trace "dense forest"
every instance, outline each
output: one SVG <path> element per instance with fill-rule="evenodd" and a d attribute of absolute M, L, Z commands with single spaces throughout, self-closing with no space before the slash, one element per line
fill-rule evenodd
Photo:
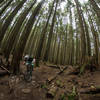
<path fill-rule="evenodd" d="M 27 55 L 35 59 L 33 71 L 33 76 L 32 74 L 33 79 L 28 84 L 34 81 L 34 77 L 39 77 L 38 81 L 39 80 L 45 81 L 45 82 L 38 83 L 36 80 L 36 84 L 39 84 L 38 88 L 42 88 L 45 93 L 49 99 L 41 97 L 39 98 L 34 98 L 34 100 L 100 100 L 100 83 L 99 79 L 100 73 L 100 0 L 0 0 L 0 63 L 2 62 L 0 70 L 0 77 L 3 76 L 2 78 L 8 80 L 12 79 L 11 76 L 16 79 L 20 79 L 22 77 L 23 71 L 27 67 L 23 63 L 24 56 Z M 77 87 L 80 91 L 81 84 L 82 86 L 84 85 L 80 83 L 87 81 L 91 84 L 89 89 L 86 88 L 84 93 L 86 94 L 90 93 L 90 94 L 94 93 L 95 95 L 99 94 L 99 96 L 90 97 L 84 96 L 87 98 L 83 99 L 84 95 L 80 96 L 81 92 L 77 91 Z M 62 84 L 64 85 L 60 78 L 64 80 L 67 76 L 73 85 L 70 85 L 71 89 L 67 90 L 63 88 Z M 59 92 L 56 97 L 56 91 L 59 87 L 69 93 L 66 95 L 65 91 L 59 96 Z M 9 92 L 14 91 L 15 87 L 11 86 L 10 86 L 11 90 Z M 17 100 L 14 95 L 14 93 L 9 99 L 14 98 L 12 99 Z M 87 79 L 87 77 L 92 78 L 97 79 L 93 81 Z M 39 97 L 37 90 L 35 90 L 36 97 Z M 0 97 L 0 100 L 7 100 L 5 96 L 5 99 Z M 70 75 L 76 76 L 72 78 L 70 79 Z M 79 77 L 79 80 L 83 79 L 82 82 L 77 81 Z M 27 94 L 28 89 L 23 91 Z M 95 81 L 96 85 L 92 84 Z M 16 87 L 21 85 L 16 84 Z M 29 100 L 32 100 L 32 94 L 31 97 Z M 1 79 L 0 84 L 3 83 Z M 54 82 L 57 86 L 53 85 Z M 54 87 L 49 89 L 48 87 Z M 20 98 L 19 100 L 25 100 Z M 9 85 L 11 85 L 9 82 L 8 81 Z M 22 83 L 25 85 L 26 83 Z M 1 85 L 0 88 L 1 90 Z M 27 100 L 29 99 L 24 99 Z M 76 78 L 77 75 L 77 79 Z M 13 87 L 13 91 L 12 88 Z"/>

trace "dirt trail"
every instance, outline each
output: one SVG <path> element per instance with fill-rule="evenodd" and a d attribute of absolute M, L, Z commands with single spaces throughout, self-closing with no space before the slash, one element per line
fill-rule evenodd
<path fill-rule="evenodd" d="M 46 84 L 47 81 L 49 77 L 51 77 L 55 75 L 59 72 L 59 69 L 51 68 L 44 65 L 40 65 L 42 66 L 38 68 L 34 68 L 32 80 L 32 82 L 28 83 L 23 80 L 22 76 L 13 76 L 13 80 L 11 84 L 10 82 L 11 88 L 9 88 L 9 78 L 8 76 L 2 77 L 0 77 L 0 100 L 59 100 L 60 96 L 68 91 L 72 91 L 72 87 L 75 86 L 79 92 L 80 91 L 86 89 L 87 87 L 96 86 L 100 86 L 100 71 L 93 72 L 91 73 L 87 72 L 83 75 L 79 77 L 80 76 L 74 75 L 68 75 L 68 72 L 73 69 L 71 66 L 66 70 L 65 70 L 63 74 L 59 75 L 51 84 L 47 85 Z M 81 94 L 79 98 L 81 100 L 100 100 L 100 94 L 90 95 L 92 94 Z M 57 91 L 54 97 L 54 99 L 46 97 L 47 91 L 48 91 L 47 88 L 50 88 L 52 84 L 55 84 L 57 88 Z M 21 70 L 26 68 L 25 67 L 25 66 L 21 64 Z M 66 96 L 65 95 L 65 100 L 68 100 Z M 24 69 L 23 71 L 25 71 Z"/>

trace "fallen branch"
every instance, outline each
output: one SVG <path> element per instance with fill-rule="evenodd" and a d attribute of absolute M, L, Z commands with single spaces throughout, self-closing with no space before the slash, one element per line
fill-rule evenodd
<path fill-rule="evenodd" d="M 1 68 L 5 70 L 9 73 L 12 73 L 4 67 L 2 66 L 0 66 Z"/>
<path fill-rule="evenodd" d="M 89 88 L 83 91 L 80 91 L 81 94 L 96 94 L 100 93 L 100 87 L 98 88 Z"/>
<path fill-rule="evenodd" d="M 68 67 L 67 65 L 66 67 L 56 74 L 55 76 L 48 78 L 47 82 L 50 84 L 51 82 L 57 78 L 57 76 L 62 74 Z"/>
<path fill-rule="evenodd" d="M 48 67 L 53 68 L 60 69 L 60 67 L 56 65 L 47 65 Z"/>

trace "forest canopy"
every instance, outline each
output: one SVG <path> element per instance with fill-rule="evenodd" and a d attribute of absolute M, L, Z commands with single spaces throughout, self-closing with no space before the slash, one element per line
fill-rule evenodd
<path fill-rule="evenodd" d="M 79 64 L 90 63 L 93 59 L 93 63 L 98 65 L 99 64 L 100 64 L 100 15 L 100 0 L 1 0 L 0 3 L 0 52 L 3 52 L 6 59 L 8 60 L 10 55 L 14 55 L 11 63 L 11 67 L 12 65 L 14 71 L 18 71 L 19 69 L 20 60 L 21 60 L 23 55 L 28 54 L 31 56 L 36 58 L 36 66 L 39 66 L 39 61 L 54 63 L 52 64 L 69 65 L 75 65 Z"/>

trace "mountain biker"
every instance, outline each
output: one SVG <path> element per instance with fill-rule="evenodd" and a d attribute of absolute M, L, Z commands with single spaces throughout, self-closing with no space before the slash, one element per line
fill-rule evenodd
<path fill-rule="evenodd" d="M 30 72 L 30 76 L 32 77 L 33 66 L 34 66 L 33 62 L 33 58 L 31 57 L 29 57 L 26 62 L 27 70 L 27 72 Z"/>

